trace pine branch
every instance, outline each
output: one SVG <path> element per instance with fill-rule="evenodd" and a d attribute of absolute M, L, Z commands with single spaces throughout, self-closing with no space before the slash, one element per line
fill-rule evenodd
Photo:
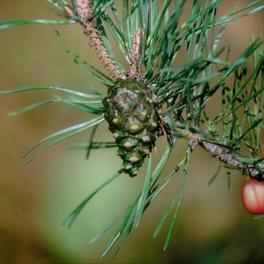
<path fill-rule="evenodd" d="M 199 133 L 195 128 L 189 127 L 185 124 L 175 121 L 176 126 L 172 129 L 169 121 L 170 117 L 166 116 L 162 119 L 169 134 L 170 138 L 177 138 L 182 137 L 187 139 L 192 149 L 199 145 L 213 156 L 225 164 L 229 167 L 240 170 L 244 174 L 249 176 L 259 181 L 264 181 L 264 163 L 260 163 L 263 161 L 263 158 L 249 158 L 245 157 L 228 147 L 212 141 L 207 139 L 205 136 L 206 132 L 199 129 Z M 171 142 L 175 142 L 176 140 L 170 139 Z"/>
<path fill-rule="evenodd" d="M 166 220 L 171 209 L 175 208 L 173 218 L 169 227 L 164 248 L 169 244 L 181 204 L 191 152 L 196 146 L 200 146 L 228 167 L 239 170 L 244 174 L 260 181 L 264 181 L 263 147 L 261 143 L 263 135 L 264 58 L 263 52 L 259 52 L 262 42 L 260 38 L 253 39 L 249 46 L 234 61 L 230 62 L 230 49 L 219 45 L 226 26 L 237 19 L 252 15 L 263 10 L 262 0 L 255 0 L 234 8 L 221 17 L 217 17 L 217 9 L 222 0 L 207 1 L 194 0 L 190 10 L 190 16 L 180 24 L 187 0 L 155 0 L 149 1 L 135 0 L 119 1 L 123 12 L 117 11 L 117 1 L 107 0 L 47 0 L 68 19 L 58 20 L 41 19 L 27 20 L 23 19 L 17 20 L 0 21 L 0 30 L 28 24 L 64 25 L 79 22 L 82 26 L 90 47 L 96 52 L 100 61 L 112 78 L 107 76 L 64 47 L 70 59 L 89 75 L 109 89 L 106 98 L 99 93 L 86 93 L 60 87 L 32 85 L 1 93 L 17 93 L 44 89 L 48 89 L 57 93 L 52 98 L 26 106 L 14 114 L 22 113 L 50 103 L 59 102 L 96 115 L 94 119 L 63 129 L 45 137 L 28 152 L 28 163 L 44 150 L 87 130 L 93 128 L 88 142 L 76 142 L 72 147 L 86 150 L 88 157 L 91 149 L 117 148 L 126 166 L 104 182 L 75 209 L 66 221 L 70 225 L 94 196 L 122 173 L 130 171 L 130 177 L 141 167 L 155 144 L 155 139 L 163 133 L 167 136 L 168 142 L 167 149 L 153 171 L 150 157 L 145 183 L 137 198 L 130 205 L 124 214 L 100 232 L 97 238 L 103 234 L 117 222 L 121 221 L 119 228 L 106 247 L 103 256 L 116 244 L 120 245 L 133 229 L 137 228 L 144 213 L 161 191 L 169 184 L 182 166 L 183 175 L 171 208 L 165 212 L 155 233 L 156 237 Z M 189 144 L 185 157 L 163 180 L 161 176 L 177 138 L 186 138 Z M 97 126 L 105 120 L 111 123 L 109 127 L 116 140 L 115 142 L 94 141 Z M 218 93 L 222 93 L 222 106 L 214 117 L 210 117 L 207 106 Z M 113 38 L 129 65 L 129 69 L 125 73 L 125 67 L 113 50 L 110 43 Z M 184 61 L 178 66 L 176 62 L 181 51 L 185 53 Z M 251 153 L 252 157 L 245 157 L 240 154 L 242 147 Z M 138 140 L 145 142 L 145 148 L 138 144 Z M 150 123 L 144 118 L 151 116 Z M 133 163 L 140 160 L 139 167 Z M 118 90 L 119 94 L 113 94 Z"/>
<path fill-rule="evenodd" d="M 202 139 L 199 143 L 202 147 L 212 154 L 213 157 L 215 157 L 227 165 L 233 168 L 235 168 L 240 170 L 245 174 L 249 175 L 250 177 L 255 179 L 259 181 L 264 181 L 264 164 L 259 164 L 260 161 L 263 161 L 263 159 L 254 159 L 252 163 L 250 163 L 246 162 L 248 161 L 250 162 L 251 158 L 247 158 L 241 157 L 227 148 L 214 143 L 207 142 L 206 140 Z"/>
<path fill-rule="evenodd" d="M 125 77 L 124 73 L 120 70 L 116 63 L 110 55 L 105 46 L 101 38 L 100 32 L 98 31 L 93 14 L 93 9 L 90 0 L 76 0 L 76 12 L 80 23 L 84 29 L 84 33 L 87 37 L 89 46 L 95 51 L 98 56 L 100 61 L 105 68 L 111 76 L 115 79 L 124 79 Z M 74 10 L 68 5 L 64 7 L 69 17 L 74 18 Z"/>

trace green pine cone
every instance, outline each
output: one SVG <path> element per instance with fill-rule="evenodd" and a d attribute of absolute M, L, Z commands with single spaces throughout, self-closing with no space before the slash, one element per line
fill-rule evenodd
<path fill-rule="evenodd" d="M 123 161 L 124 171 L 133 177 L 137 175 L 139 168 L 143 165 L 145 157 L 151 152 L 160 131 L 160 121 L 158 113 L 158 106 L 153 95 L 148 87 L 142 83 L 129 79 L 131 80 L 120 80 L 116 82 L 116 84 L 108 89 L 108 95 L 104 99 L 103 103 L 106 110 L 105 117 L 109 125 L 109 130 L 112 132 L 118 147 L 118 154 Z"/>

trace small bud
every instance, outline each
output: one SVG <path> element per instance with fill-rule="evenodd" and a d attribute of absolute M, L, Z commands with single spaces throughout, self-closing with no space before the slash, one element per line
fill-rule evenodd
<path fill-rule="evenodd" d="M 155 128 L 157 127 L 157 123 L 153 121 L 152 123 L 151 121 L 151 125 L 154 129 Z"/>
<path fill-rule="evenodd" d="M 146 143 L 149 142 L 150 142 L 150 137 L 147 135 L 142 137 L 142 141 Z"/>
<path fill-rule="evenodd" d="M 113 137 L 116 138 L 120 137 L 119 136 L 119 134 L 120 133 L 117 132 L 113 133 Z"/>
<path fill-rule="evenodd" d="M 133 156 L 129 158 L 129 161 L 132 163 L 136 163 L 140 160 L 139 159 L 137 156 Z"/>
<path fill-rule="evenodd" d="M 126 142 L 123 146 L 127 149 L 131 149 L 132 145 L 133 146 L 130 142 Z"/>
<path fill-rule="evenodd" d="M 148 147 L 144 147 L 143 149 L 142 147 L 142 152 L 146 155 L 147 155 L 151 152 L 150 151 Z"/>
<path fill-rule="evenodd" d="M 139 132 L 143 129 L 143 126 L 141 124 L 135 123 L 133 123 L 127 126 L 129 127 L 127 129 L 129 133 L 134 134 L 138 133 Z"/>
<path fill-rule="evenodd" d="M 70 18 L 74 16 L 74 14 L 72 9 L 69 5 L 65 5 L 64 8 L 68 17 L 70 17 Z"/>
<path fill-rule="evenodd" d="M 112 121 L 113 124 L 118 127 L 121 128 L 124 126 L 124 122 L 125 123 L 123 118 L 119 117 L 115 117 Z"/>

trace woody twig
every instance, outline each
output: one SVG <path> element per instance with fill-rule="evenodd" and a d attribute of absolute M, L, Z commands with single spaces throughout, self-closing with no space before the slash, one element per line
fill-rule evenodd
<path fill-rule="evenodd" d="M 245 174 L 259 181 L 264 181 L 264 168 L 263 164 L 256 163 L 248 164 L 243 163 L 238 156 L 229 149 L 223 146 L 216 144 L 208 142 L 205 140 L 200 140 L 199 145 L 200 145 L 205 149 L 212 154 L 212 156 L 217 158 L 224 163 L 233 168 L 236 168 L 240 170 Z"/>
<path fill-rule="evenodd" d="M 175 141 L 175 137 L 176 138 L 182 137 L 187 139 L 191 148 L 194 149 L 198 145 L 210 153 L 213 157 L 218 159 L 229 167 L 240 170 L 244 174 L 250 177 L 259 181 L 264 181 L 264 166 L 263 162 L 249 163 L 241 161 L 246 159 L 240 155 L 229 148 L 206 139 L 202 133 L 194 132 L 190 129 L 186 128 L 185 125 L 180 123 L 181 122 L 176 122 L 176 126 L 172 129 L 169 125 L 169 121 L 165 115 L 163 118 L 163 123 L 165 124 L 167 133 L 172 138 L 171 141 Z"/>
<path fill-rule="evenodd" d="M 142 31 L 141 29 L 137 29 L 135 32 L 134 37 L 132 49 L 130 56 L 130 65 L 128 73 L 128 77 L 134 79 L 141 78 L 143 77 L 142 74 L 139 69 L 140 53 L 140 42 L 142 35 Z"/>
<path fill-rule="evenodd" d="M 264 168 L 263 164 L 257 163 L 248 164 L 244 162 L 241 161 L 240 156 L 239 154 L 233 152 L 233 151 L 226 147 L 215 143 L 210 142 L 204 138 L 204 137 L 197 133 L 193 133 L 189 131 L 186 135 L 188 140 L 189 140 L 189 144 L 193 144 L 193 142 L 197 143 L 193 145 L 195 145 L 199 144 L 202 148 L 209 152 L 212 156 L 216 158 L 225 164 L 229 167 L 238 169 L 243 172 L 242 173 L 247 175 L 254 179 L 258 180 L 259 181 L 264 181 Z"/>
<path fill-rule="evenodd" d="M 124 79 L 125 75 L 119 68 L 116 63 L 110 55 L 105 47 L 103 42 L 100 36 L 100 34 L 96 26 L 92 12 L 93 12 L 92 5 L 90 0 L 76 0 L 76 9 L 75 11 L 80 23 L 84 28 L 84 32 L 87 37 L 89 46 L 95 51 L 99 58 L 99 59 L 102 64 L 113 78 L 114 79 Z M 74 12 L 71 6 L 64 6 L 68 16 L 74 18 Z"/>

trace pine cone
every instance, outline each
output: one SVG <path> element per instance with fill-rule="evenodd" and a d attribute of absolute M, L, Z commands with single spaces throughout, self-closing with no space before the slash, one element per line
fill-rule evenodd
<path fill-rule="evenodd" d="M 132 79 L 127 80 L 118 80 L 115 85 L 109 88 L 107 97 L 105 97 L 103 102 L 106 110 L 105 117 L 109 125 L 109 130 L 112 132 L 118 147 L 118 154 L 123 161 L 124 171 L 133 177 L 137 175 L 139 168 L 143 165 L 145 157 L 150 153 L 160 132 L 160 121 L 158 113 L 158 106 L 153 95 L 147 86 Z"/>

